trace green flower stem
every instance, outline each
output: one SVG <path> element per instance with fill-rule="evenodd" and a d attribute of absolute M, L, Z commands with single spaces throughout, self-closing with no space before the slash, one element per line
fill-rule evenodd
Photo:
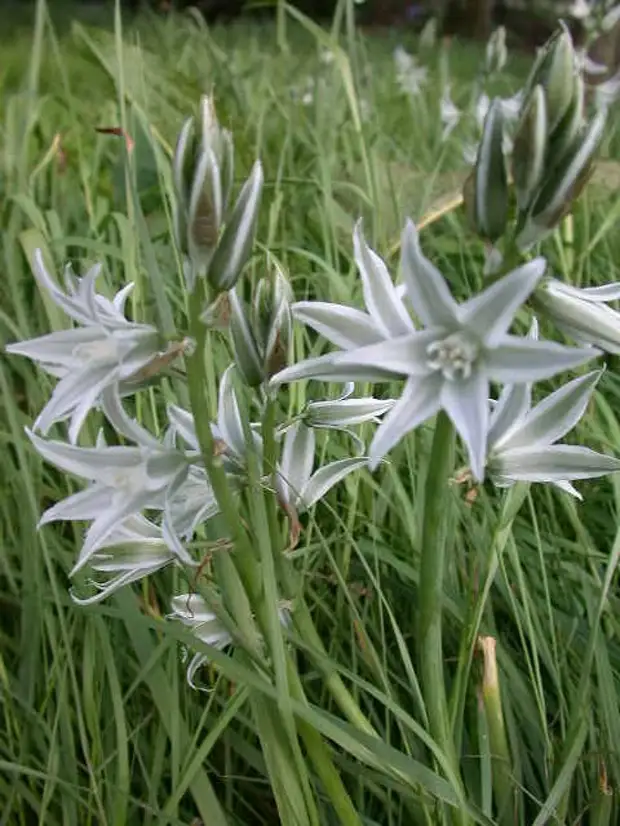
<path fill-rule="evenodd" d="M 230 531 L 235 548 L 235 563 L 250 604 L 254 606 L 260 597 L 261 583 L 249 538 L 244 528 L 220 458 L 216 453 L 209 413 L 209 399 L 206 380 L 205 351 L 207 329 L 200 319 L 201 310 L 204 305 L 205 289 L 204 279 L 198 279 L 196 287 L 189 300 L 189 329 L 195 344 L 193 352 L 186 357 L 189 395 L 198 440 L 205 468 L 221 513 Z M 240 603 L 231 606 L 235 611 L 235 618 L 248 639 L 255 637 L 252 615 L 248 615 L 247 604 Z M 229 598 L 235 592 L 236 584 L 231 581 L 229 589 L 224 588 Z M 226 580 L 231 571 L 222 570 Z"/>
<path fill-rule="evenodd" d="M 483 653 L 484 667 L 482 693 L 488 728 L 491 749 L 493 772 L 492 777 L 497 809 L 498 824 L 508 825 L 516 822 L 517 816 L 515 809 L 515 786 L 513 780 L 512 763 L 505 728 L 502 707 L 496 656 L 496 642 L 494 637 L 480 637 L 479 644 Z"/>
<path fill-rule="evenodd" d="M 360 826 L 360 819 L 348 793 L 342 782 L 340 774 L 334 765 L 331 753 L 322 736 L 309 724 L 303 720 L 298 719 L 297 726 L 315 770 L 340 819 L 340 823 L 349 826 Z M 308 705 L 298 672 L 292 661 L 289 657 L 289 680 L 292 696 L 303 704 Z"/>
<path fill-rule="evenodd" d="M 442 628 L 443 596 L 449 488 L 450 479 L 454 466 L 454 428 L 446 413 L 442 410 L 437 417 L 425 487 L 424 514 L 422 534 L 422 552 L 418 604 L 418 637 L 421 683 L 428 716 L 430 733 L 452 767 L 455 776 L 459 776 L 459 765 L 451 730 L 444 674 Z M 467 824 L 470 820 L 464 812 L 455 813 L 456 822 Z"/>

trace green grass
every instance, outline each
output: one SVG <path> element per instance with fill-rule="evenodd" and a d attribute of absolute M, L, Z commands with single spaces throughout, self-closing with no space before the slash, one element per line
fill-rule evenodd
<path fill-rule="evenodd" d="M 262 273 L 266 248 L 283 263 L 297 296 L 359 303 L 360 289 L 352 261 L 351 230 L 360 213 L 371 243 L 397 267 L 394 248 L 404 216 L 422 217 L 439 197 L 459 187 L 459 149 L 440 145 L 436 112 L 442 68 L 439 53 L 430 56 L 434 80 L 414 106 L 395 90 L 392 66 L 393 33 L 370 38 L 342 30 L 343 62 L 322 67 L 313 36 L 289 18 L 285 52 L 271 24 L 209 30 L 191 17 L 149 18 L 115 34 L 113 17 L 54 28 L 42 2 L 31 26 L 9 29 L 0 67 L 0 297 L 0 344 L 57 329 L 63 321 L 36 291 L 29 265 L 31 250 L 40 245 L 58 269 L 69 258 L 81 268 L 102 260 L 109 288 L 135 279 L 134 315 L 157 319 L 156 285 L 164 286 L 178 331 L 185 332 L 180 271 L 170 242 L 169 157 L 178 129 L 201 95 L 214 89 L 219 117 L 235 134 L 240 178 L 258 155 L 264 163 L 266 180 L 257 253 L 246 277 L 248 284 Z M 279 697 L 277 687 L 235 658 L 216 656 L 208 674 L 209 694 L 187 688 L 178 640 L 187 638 L 161 622 L 168 595 L 183 584 L 172 570 L 97 607 L 79 608 L 70 601 L 68 576 L 80 538 L 66 524 L 35 529 L 43 508 L 67 494 L 72 483 L 40 462 L 22 433 L 49 397 L 51 382 L 22 359 L 3 357 L 0 363 L 0 617 L 0 822 L 1 826 L 164 824 L 272 824 L 279 823 L 268 755 L 259 748 L 257 698 Z M 498 493 L 484 487 L 472 505 L 456 485 L 447 548 L 444 636 L 451 722 L 468 799 L 486 823 L 496 821 L 492 782 L 506 770 L 519 806 L 502 823 L 611 825 L 620 819 L 620 681 L 620 602 L 615 571 L 619 552 L 620 481 L 611 479 L 582 484 L 583 505 L 551 489 L 531 489 L 516 516 Z M 309 706 L 290 698 L 289 710 L 311 730 L 321 733 L 362 823 L 395 826 L 444 822 L 441 801 L 454 799 L 454 786 L 439 773 L 424 742 L 425 710 L 420 694 L 414 649 L 426 473 L 433 435 L 423 428 L 393 452 L 391 462 L 373 476 L 364 471 L 334 490 L 306 524 L 294 556 L 309 606 L 328 654 L 299 649 L 298 664 Z M 554 268 L 577 282 L 594 284 L 617 278 L 620 242 L 614 228 L 619 204 L 613 193 L 593 184 L 576 208 L 572 250 L 553 238 L 544 248 Z M 482 250 L 457 210 L 425 229 L 424 247 L 461 297 L 480 285 Z M 481 703 L 482 669 L 476 642 L 479 633 L 496 637 L 502 702 L 511 760 L 508 767 L 493 759 L 488 718 Z M 620 372 L 611 358 L 592 406 L 577 435 L 591 447 L 619 452 Z M 325 673 L 338 671 L 381 739 L 377 742 L 344 721 L 326 688 Z M 456 102 L 467 101 L 479 57 L 477 51 L 454 43 L 449 58 Z M 95 127 L 125 126 L 136 142 L 132 178 L 127 176 L 121 139 L 96 133 Z M 308 763 L 321 824 L 339 823 L 322 782 Z M 311 72 L 319 78 L 314 104 L 304 108 L 290 93 Z M 154 397 L 145 394 L 136 411 L 152 428 L 160 423 Z M 513 57 L 503 91 L 516 91 L 524 62 Z M 325 446 L 327 455 L 340 458 L 349 446 L 333 437 Z M 216 372 L 227 364 L 223 347 L 213 353 Z M 369 102 L 369 119 L 358 120 L 361 98 Z M 300 352 L 317 345 L 300 331 Z M 612 135 L 605 151 L 613 159 L 617 140 Z"/>

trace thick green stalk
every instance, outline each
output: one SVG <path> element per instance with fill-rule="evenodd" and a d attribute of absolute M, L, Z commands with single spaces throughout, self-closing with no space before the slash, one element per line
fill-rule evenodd
<path fill-rule="evenodd" d="M 444 674 L 444 662 L 442 633 L 443 591 L 447 527 L 449 515 L 449 485 L 454 466 L 454 428 L 446 413 L 441 411 L 437 418 L 425 485 L 424 516 L 422 534 L 422 549 L 418 606 L 418 638 L 421 683 L 428 716 L 430 733 L 451 765 L 455 775 L 459 775 L 459 766 L 451 730 Z M 461 812 L 455 818 L 463 825 L 468 822 L 467 815 Z"/>
<path fill-rule="evenodd" d="M 205 287 L 203 279 L 198 279 L 196 288 L 189 300 L 189 325 L 190 333 L 195 342 L 194 350 L 186 359 L 190 401 L 195 423 L 196 433 L 206 471 L 221 513 L 231 534 L 235 549 L 235 557 L 240 576 L 251 603 L 255 603 L 261 588 L 260 579 L 256 575 L 256 567 L 251 543 L 239 515 L 237 506 L 228 482 L 221 458 L 217 453 L 211 427 L 205 365 L 205 345 L 207 338 L 207 329 L 200 319 L 201 311 L 205 303 Z"/>

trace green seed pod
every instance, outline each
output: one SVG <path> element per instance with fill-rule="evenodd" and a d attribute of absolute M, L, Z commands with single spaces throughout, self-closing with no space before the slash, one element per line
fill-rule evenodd
<path fill-rule="evenodd" d="M 475 225 L 481 237 L 494 241 L 504 233 L 506 227 L 508 210 L 508 189 L 506 169 L 503 151 L 503 120 L 501 102 L 495 99 L 490 107 L 484 122 L 483 131 L 474 172 L 474 182 L 475 190 L 474 203 Z"/>
<path fill-rule="evenodd" d="M 512 169 L 515 186 L 518 207 L 521 212 L 526 212 L 542 179 L 545 159 L 545 152 L 547 144 L 547 120 L 546 99 L 541 85 L 536 85 L 527 103 L 515 136 L 514 141 L 512 160 Z"/>

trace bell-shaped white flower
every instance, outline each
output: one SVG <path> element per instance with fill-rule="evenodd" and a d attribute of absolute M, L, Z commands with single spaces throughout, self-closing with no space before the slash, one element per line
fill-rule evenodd
<path fill-rule="evenodd" d="M 584 413 L 602 372 L 594 371 L 568 382 L 531 409 L 531 387 L 530 383 L 506 385 L 490 417 L 487 442 L 487 471 L 496 485 L 505 487 L 519 481 L 551 483 L 577 497 L 581 498 L 570 482 L 576 480 L 596 477 L 620 471 L 620 460 L 584 447 L 555 443 L 575 426 Z"/>
<path fill-rule="evenodd" d="M 216 649 L 223 650 L 233 643 L 233 638 L 230 632 L 223 623 L 210 608 L 204 599 L 199 594 L 182 594 L 174 597 L 171 602 L 172 611 L 171 618 L 178 620 L 191 629 L 196 638 L 202 642 Z M 187 668 L 187 681 L 192 688 L 196 688 L 195 675 L 198 669 L 208 662 L 208 657 L 204 654 L 198 653 L 193 656 Z"/>
<path fill-rule="evenodd" d="M 136 514 L 129 517 L 112 530 L 106 538 L 98 543 L 89 561 L 89 569 L 105 577 L 90 580 L 90 584 L 95 588 L 95 593 L 87 597 L 79 597 L 72 591 L 72 599 L 80 605 L 88 605 L 100 602 L 116 591 L 128 584 L 155 573 L 178 559 L 168 546 L 163 536 L 161 528 L 141 515 Z"/>
<path fill-rule="evenodd" d="M 59 308 L 80 326 L 59 331 L 26 341 L 7 345 L 6 352 L 25 356 L 39 363 L 42 368 L 60 380 L 34 424 L 34 429 L 46 434 L 55 422 L 70 418 L 69 437 L 73 444 L 88 413 L 97 403 L 106 388 L 130 378 L 158 355 L 159 336 L 155 328 L 149 325 L 130 322 L 124 317 L 124 304 L 134 284 L 129 284 L 118 293 L 112 301 L 95 292 L 95 283 L 101 269 L 99 265 L 92 267 L 83 279 L 74 277 L 68 267 L 65 272 L 65 292 L 61 290 L 46 270 L 41 251 L 36 250 L 34 260 L 34 272 L 39 285 Z"/>
<path fill-rule="evenodd" d="M 547 279 L 535 295 L 536 303 L 542 313 L 549 317 L 559 329 L 579 343 L 594 345 L 602 350 L 615 354 L 620 354 L 620 312 L 607 306 L 608 302 L 620 299 L 620 282 L 589 288 L 577 288 L 554 279 Z"/>
<path fill-rule="evenodd" d="M 216 649 L 222 650 L 233 644 L 234 640 L 232 635 L 224 623 L 209 606 L 205 599 L 197 593 L 187 593 L 173 597 L 171 602 L 172 612 L 169 618 L 179 620 L 190 629 L 198 640 Z M 208 656 L 202 653 L 196 653 L 187 667 L 187 681 L 192 688 L 196 689 L 195 678 L 197 670 L 208 662 Z M 278 606 L 278 612 L 281 624 L 286 627 L 290 620 L 290 602 L 282 601 Z"/>
<path fill-rule="evenodd" d="M 277 470 L 276 484 L 279 497 L 284 504 L 293 508 L 298 513 L 305 511 L 325 496 L 330 489 L 352 472 L 366 465 L 368 461 L 368 457 L 358 457 L 339 460 L 329 463 L 313 473 L 316 443 L 314 431 L 298 421 L 285 432 L 281 457 Z"/>
<path fill-rule="evenodd" d="M 545 378 L 583 363 L 599 353 L 592 348 L 582 349 L 565 347 L 555 342 L 530 340 L 507 334 L 514 315 L 539 282 L 545 270 L 545 260 L 538 258 L 507 275 L 462 305 L 456 303 L 441 273 L 422 253 L 416 228 L 408 221 L 402 237 L 402 271 L 409 299 L 425 329 L 396 336 L 377 343 L 329 355 L 331 359 L 321 364 L 312 359 L 283 371 L 272 380 L 277 383 L 303 378 L 332 378 L 335 372 L 345 380 L 371 376 L 378 369 L 382 374 L 407 376 L 407 381 L 402 395 L 377 430 L 369 451 L 371 467 L 376 467 L 383 457 L 410 431 L 443 409 L 450 417 L 468 450 L 473 477 L 483 479 L 485 461 L 489 387 L 489 381 L 527 382 Z"/>
<path fill-rule="evenodd" d="M 82 447 L 44 439 L 26 430 L 38 453 L 47 461 L 66 472 L 91 482 L 84 490 L 70 496 L 53 506 L 44 513 L 40 524 L 63 520 L 92 520 L 76 563 L 72 571 L 72 575 L 89 563 L 92 556 L 125 520 L 146 510 L 164 510 L 169 490 L 187 473 L 188 464 L 185 456 L 175 448 L 169 437 L 160 442 L 125 414 L 116 393 L 110 391 L 105 394 L 103 402 L 104 412 L 118 433 L 134 440 L 136 446 L 108 446 L 100 440 L 96 447 Z M 193 565 L 193 560 L 185 553 L 181 561 Z"/>
<path fill-rule="evenodd" d="M 390 410 L 395 403 L 393 399 L 382 400 L 371 397 L 353 397 L 354 383 L 349 381 L 339 398 L 308 402 L 299 417 L 309 428 L 338 430 L 348 434 L 356 444 L 359 455 L 364 452 L 364 445 L 362 441 L 350 428 L 368 422 L 379 424 L 382 416 Z"/>

